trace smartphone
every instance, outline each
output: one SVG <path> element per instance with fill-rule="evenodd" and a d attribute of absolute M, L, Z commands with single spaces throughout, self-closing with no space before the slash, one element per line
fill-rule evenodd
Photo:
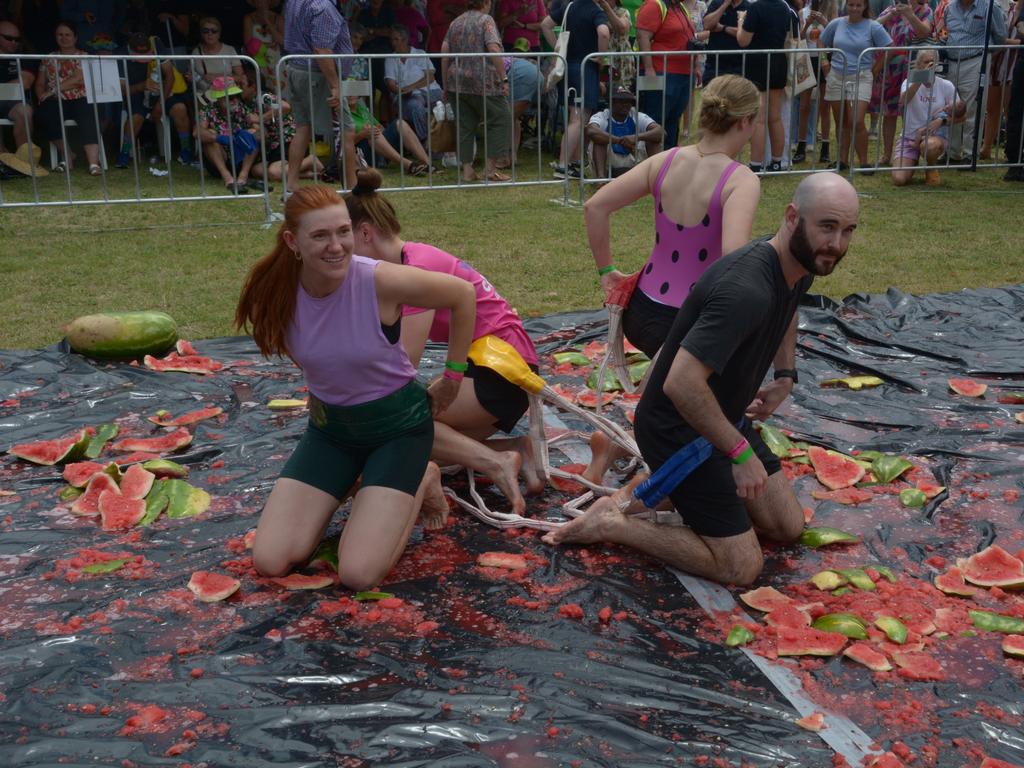
<path fill-rule="evenodd" d="M 908 78 L 909 83 L 914 84 L 930 85 L 934 82 L 935 76 L 935 68 L 923 69 L 914 68 L 910 70 Z"/>

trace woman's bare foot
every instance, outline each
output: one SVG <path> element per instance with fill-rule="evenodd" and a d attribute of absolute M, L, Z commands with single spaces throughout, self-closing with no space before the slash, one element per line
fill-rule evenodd
<path fill-rule="evenodd" d="M 538 469 L 532 443 L 528 436 L 518 437 L 514 442 L 514 450 L 518 452 L 521 457 L 521 470 L 525 483 L 527 495 L 541 495 L 545 489 L 545 484 Z"/>
<path fill-rule="evenodd" d="M 487 473 L 489 477 L 510 502 L 514 513 L 522 515 L 526 506 L 519 487 L 519 475 L 522 462 L 522 458 L 517 451 L 495 451 L 496 460 L 498 465 L 496 473 Z"/>
<path fill-rule="evenodd" d="M 438 467 L 432 460 L 427 466 L 421 485 L 423 495 L 420 510 L 424 525 L 427 530 L 439 530 L 445 527 L 449 513 L 449 507 L 440 482 L 441 475 Z"/>
<path fill-rule="evenodd" d="M 615 460 L 625 456 L 626 452 L 616 444 L 603 432 L 596 431 L 591 434 L 590 443 L 592 456 L 591 461 L 587 468 L 582 474 L 584 478 L 595 484 L 603 485 L 604 477 Z"/>
<path fill-rule="evenodd" d="M 612 497 L 602 497 L 592 504 L 590 508 L 580 516 L 568 522 L 559 528 L 548 532 L 541 538 L 544 542 L 552 545 L 565 544 L 587 544 L 610 541 L 614 531 L 617 527 L 628 522 L 626 517 L 617 507 Z"/>

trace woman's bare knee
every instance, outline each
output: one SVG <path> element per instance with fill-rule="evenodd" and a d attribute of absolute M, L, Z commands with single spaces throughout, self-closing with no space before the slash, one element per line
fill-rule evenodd
<path fill-rule="evenodd" d="M 264 577 L 278 577 L 287 575 L 292 569 L 294 564 L 280 554 L 272 551 L 267 547 L 261 547 L 257 539 L 253 547 L 253 564 L 257 572 Z"/>
<path fill-rule="evenodd" d="M 376 588 L 383 580 L 387 573 L 382 571 L 380 567 L 370 563 L 350 565 L 339 564 L 339 578 L 342 585 L 354 591 L 366 591 Z"/>

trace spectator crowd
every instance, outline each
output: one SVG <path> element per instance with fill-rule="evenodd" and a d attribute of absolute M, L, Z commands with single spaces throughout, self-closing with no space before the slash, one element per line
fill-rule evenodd
<path fill-rule="evenodd" d="M 761 96 L 759 115 L 748 144 L 751 171 L 772 173 L 790 168 L 891 169 L 893 183 L 907 184 L 917 165 L 969 165 L 975 160 L 1008 160 L 1007 180 L 1024 181 L 1021 163 L 1024 61 L 1014 48 L 1024 36 L 1020 0 L 535 0 L 283 0 L 229 0 L 214 7 L 185 0 L 8 0 L 0 8 L 0 180 L 81 169 L 95 176 L 113 170 L 164 162 L 204 168 L 234 194 L 271 182 L 283 184 L 286 196 L 312 175 L 353 188 L 356 168 L 377 165 L 415 176 L 457 168 L 463 182 L 506 182 L 522 148 L 540 146 L 556 157 L 551 168 L 557 177 L 608 179 L 622 174 L 652 154 L 690 142 L 690 106 L 716 77 L 734 73 L 751 81 Z M 115 56 L 122 100 L 97 101 L 89 93 L 101 71 L 85 55 Z M 927 185 L 941 183 L 936 168 L 924 172 Z M 872 136 L 879 144 L 873 159 L 868 150 Z"/>

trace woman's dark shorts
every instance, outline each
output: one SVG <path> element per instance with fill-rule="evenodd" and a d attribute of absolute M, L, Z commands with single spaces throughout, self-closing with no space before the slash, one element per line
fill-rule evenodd
<path fill-rule="evenodd" d="M 633 291 L 629 304 L 623 312 L 622 321 L 624 335 L 628 341 L 652 359 L 662 345 L 678 313 L 678 309 L 655 301 L 638 288 Z"/>
<path fill-rule="evenodd" d="M 510 382 L 492 369 L 475 365 L 470 359 L 466 376 L 473 379 L 476 397 L 482 407 L 495 417 L 494 426 L 506 433 L 510 433 L 527 410 L 529 405 L 528 396 L 521 388 Z M 537 366 L 531 365 L 531 370 L 537 372 Z"/>

